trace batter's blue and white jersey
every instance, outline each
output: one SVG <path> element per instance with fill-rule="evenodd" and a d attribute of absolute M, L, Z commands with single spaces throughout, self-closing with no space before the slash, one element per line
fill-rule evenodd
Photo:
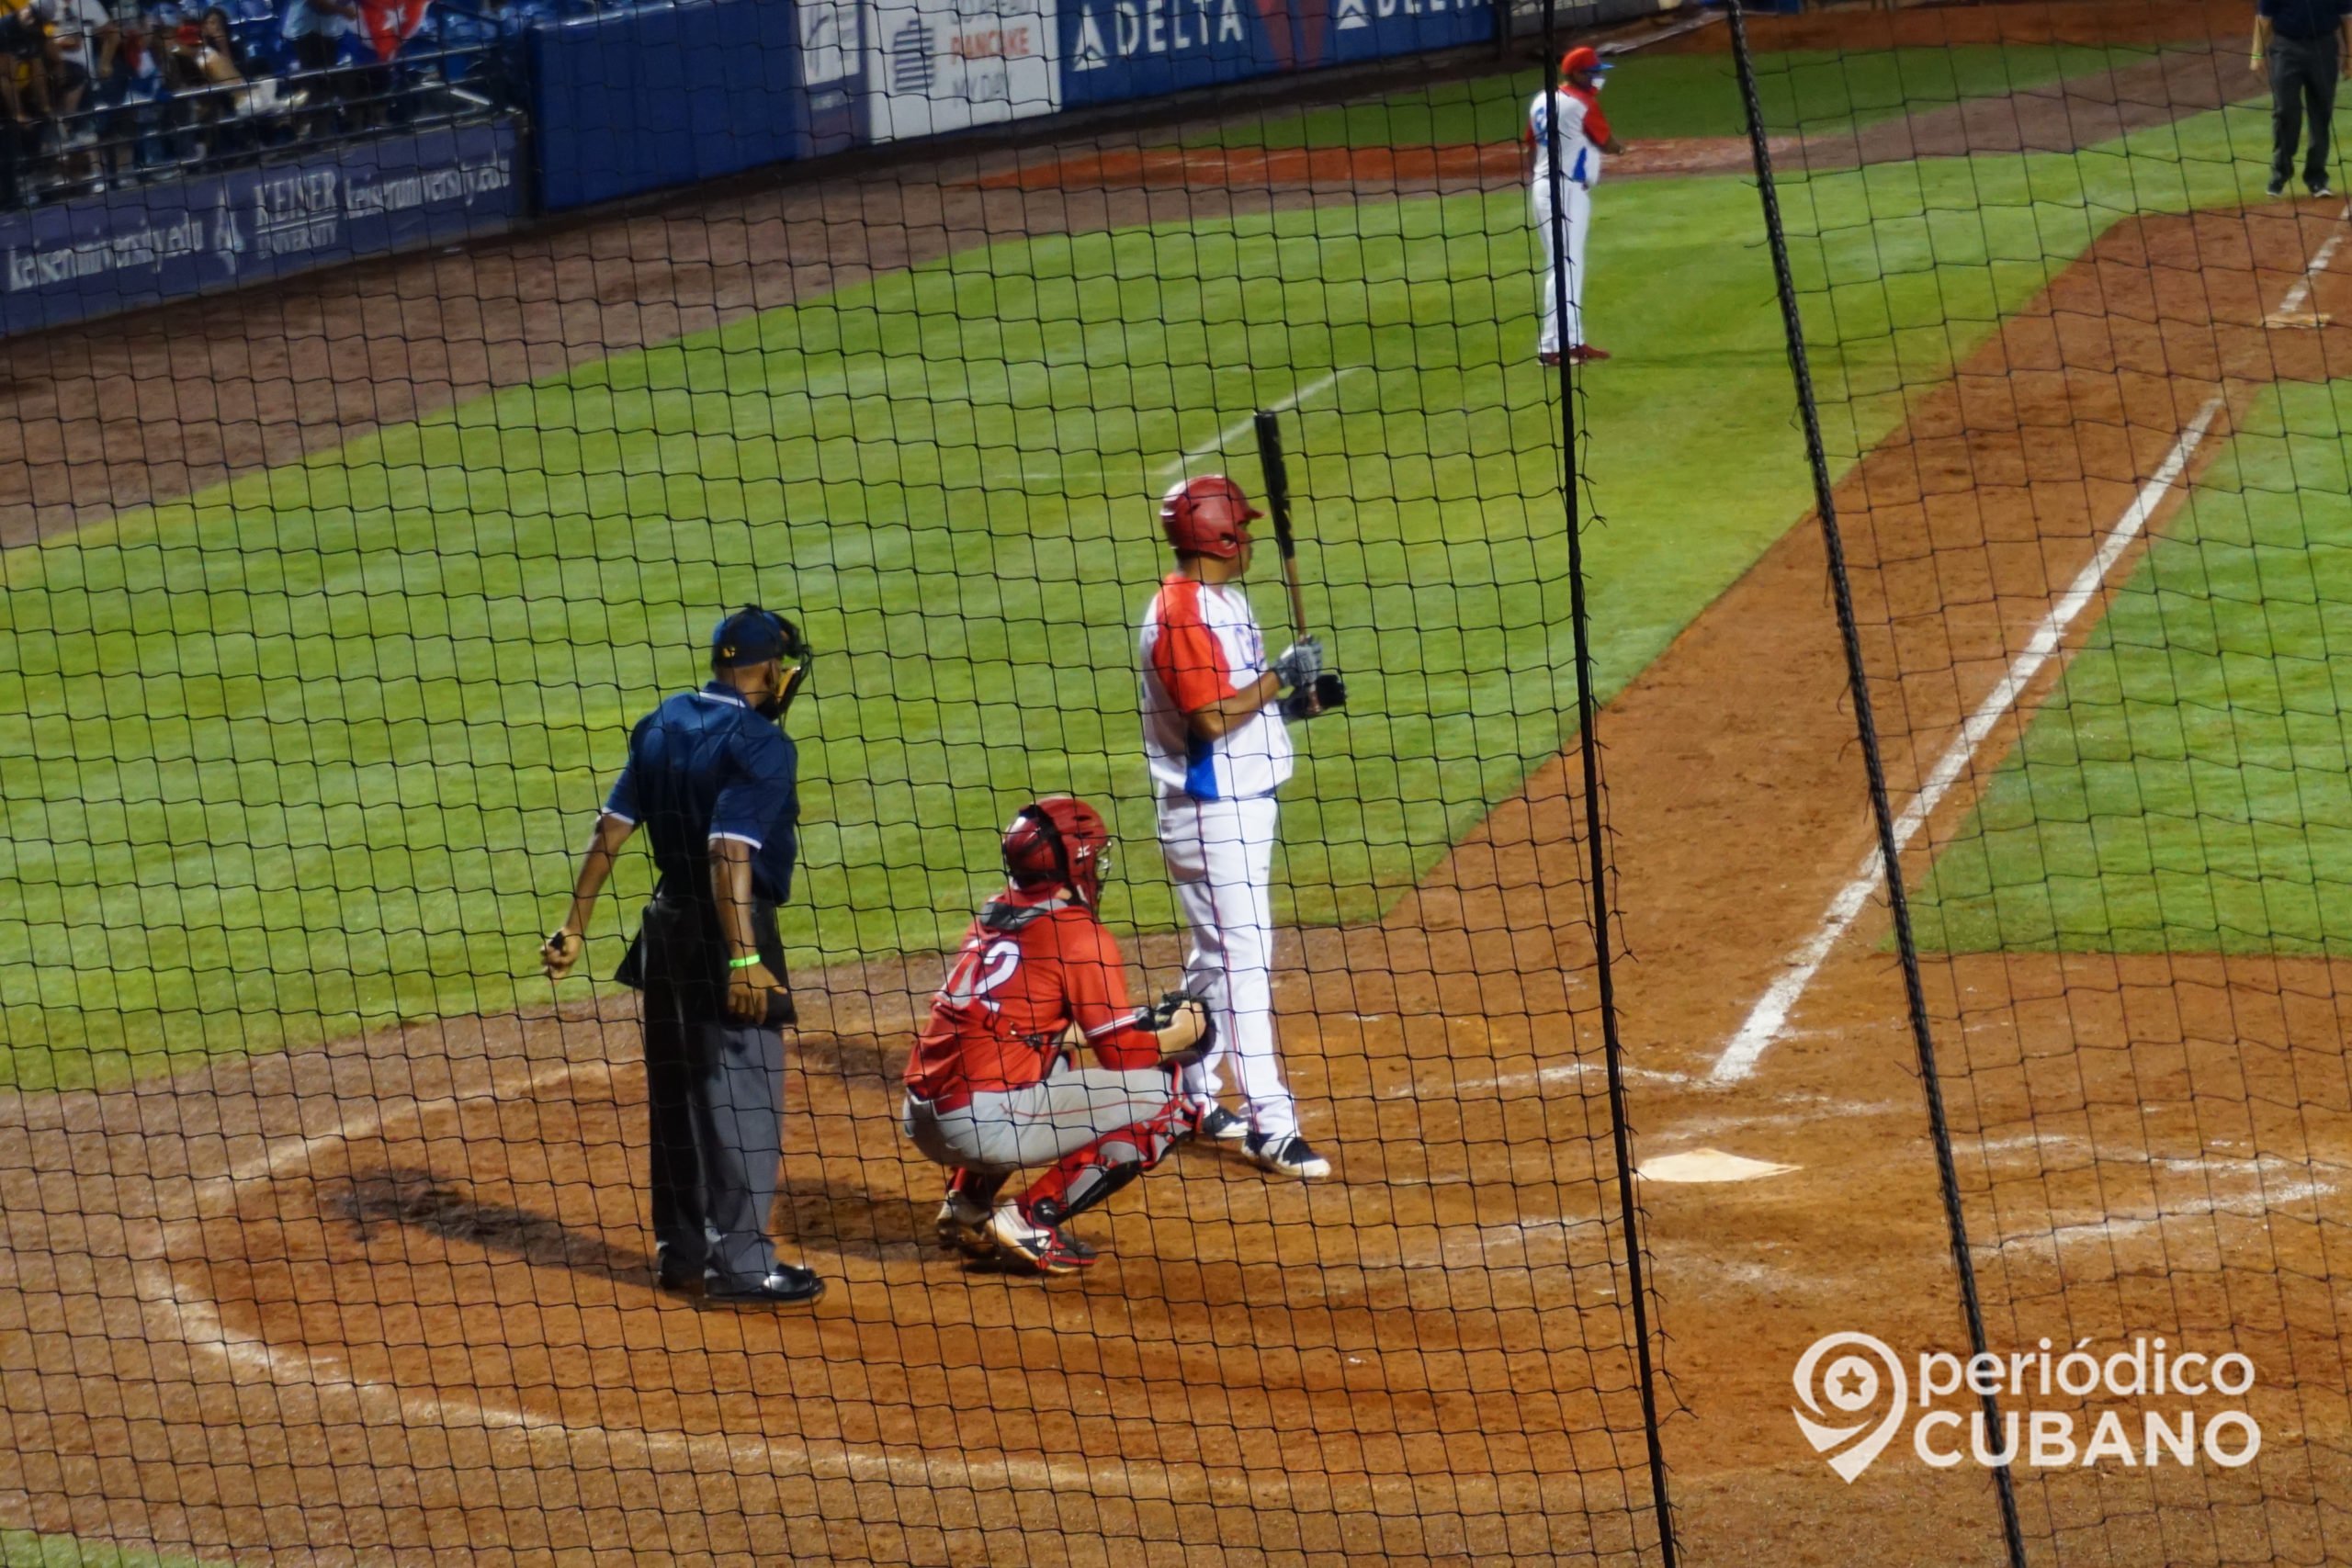
<path fill-rule="evenodd" d="M 1294 749 L 1275 703 L 1233 724 L 1222 738 L 1212 740 L 1192 734 L 1187 715 L 1227 698 L 1263 676 L 1268 667 L 1262 636 L 1244 590 L 1238 583 L 1212 587 L 1178 572 L 1168 575 L 1147 612 L 1140 637 L 1143 735 L 1156 795 L 1210 800 L 1269 796 L 1292 775 Z"/>

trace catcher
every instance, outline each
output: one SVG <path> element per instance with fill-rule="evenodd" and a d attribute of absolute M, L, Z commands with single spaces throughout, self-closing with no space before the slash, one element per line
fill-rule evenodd
<path fill-rule="evenodd" d="M 1100 814 L 1081 801 L 1057 795 L 1023 807 L 1003 834 L 1001 853 L 1011 885 L 974 919 L 907 1065 L 903 1129 L 924 1156 L 952 1171 L 936 1226 L 940 1242 L 975 1257 L 1001 1256 L 1049 1274 L 1070 1273 L 1094 1260 L 1095 1250 L 1062 1228 L 1154 1166 L 1196 1127 L 1198 1111 L 1174 1080 L 1212 1044 L 1208 1012 L 1196 998 L 1173 994 L 1155 1009 L 1139 1010 L 1129 1002 L 1120 950 L 1095 913 L 1111 840 Z M 1051 1162 L 1053 1167 L 1012 1200 L 998 1196 L 1015 1170 Z M 1072 1061 L 1079 1050 L 1091 1051 L 1094 1066 Z"/>

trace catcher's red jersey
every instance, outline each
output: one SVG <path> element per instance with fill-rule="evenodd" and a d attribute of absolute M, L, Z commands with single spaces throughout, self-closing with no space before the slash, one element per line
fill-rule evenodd
<path fill-rule="evenodd" d="M 1136 1025 L 1121 954 L 1113 937 L 1090 910 L 1049 893 L 1012 889 L 989 904 L 969 927 L 904 1072 L 907 1089 L 927 1100 L 962 1092 L 1004 1090 L 1044 1080 L 1069 1029 L 1075 1023 L 1103 1065 L 1116 1069 L 1149 1066 L 1158 1060 L 1157 1035 Z"/>

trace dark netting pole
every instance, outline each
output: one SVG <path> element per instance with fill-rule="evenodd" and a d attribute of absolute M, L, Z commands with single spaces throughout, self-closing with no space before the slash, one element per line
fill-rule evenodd
<path fill-rule="evenodd" d="M 1792 369 L 1797 391 L 1809 465 L 1847 666 L 1848 675 L 1906 996 L 1909 1020 L 1924 1087 L 1950 1236 L 1973 1353 L 1984 1356 L 1988 1348 L 1934 1045 L 1852 595 L 1793 279 L 1740 0 L 1728 0 L 1728 19 Z M 2011 1568 L 2026 1568 L 2027 1557 L 2009 1465 L 1992 1466 Z M 1989 1431 L 2002 1431 L 1997 1398 L 1988 1392 L 1981 1397 Z"/>
<path fill-rule="evenodd" d="M 1558 368 L 1565 467 L 1564 495 L 1578 727 L 1600 1010 L 1615 1163 L 1620 1190 L 1639 1392 L 1663 1568 L 1675 1568 L 1677 1561 L 1656 1392 L 1637 1200 L 1635 1196 L 1622 1048 L 1613 986 L 1607 853 L 1602 811 L 1587 594 L 1579 525 L 1577 378 L 1563 340 Z M 1560 54 L 1555 28 L 1557 0 L 1544 0 L 1543 20 L 1545 164 L 1549 199 L 1550 288 L 1558 329 L 1564 340 L 1568 325 L 1568 251 L 1564 212 L 1559 116 L 1552 111 Z M 1508 26 L 1508 8 L 1498 7 L 1498 26 Z"/>

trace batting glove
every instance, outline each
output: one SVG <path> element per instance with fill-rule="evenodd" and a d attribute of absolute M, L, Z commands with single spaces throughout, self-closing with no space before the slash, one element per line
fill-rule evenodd
<path fill-rule="evenodd" d="M 1302 637 L 1286 649 L 1273 661 L 1272 668 L 1285 688 L 1295 689 L 1311 684 L 1321 672 L 1323 665 L 1323 653 L 1318 638 L 1309 636 Z"/>

